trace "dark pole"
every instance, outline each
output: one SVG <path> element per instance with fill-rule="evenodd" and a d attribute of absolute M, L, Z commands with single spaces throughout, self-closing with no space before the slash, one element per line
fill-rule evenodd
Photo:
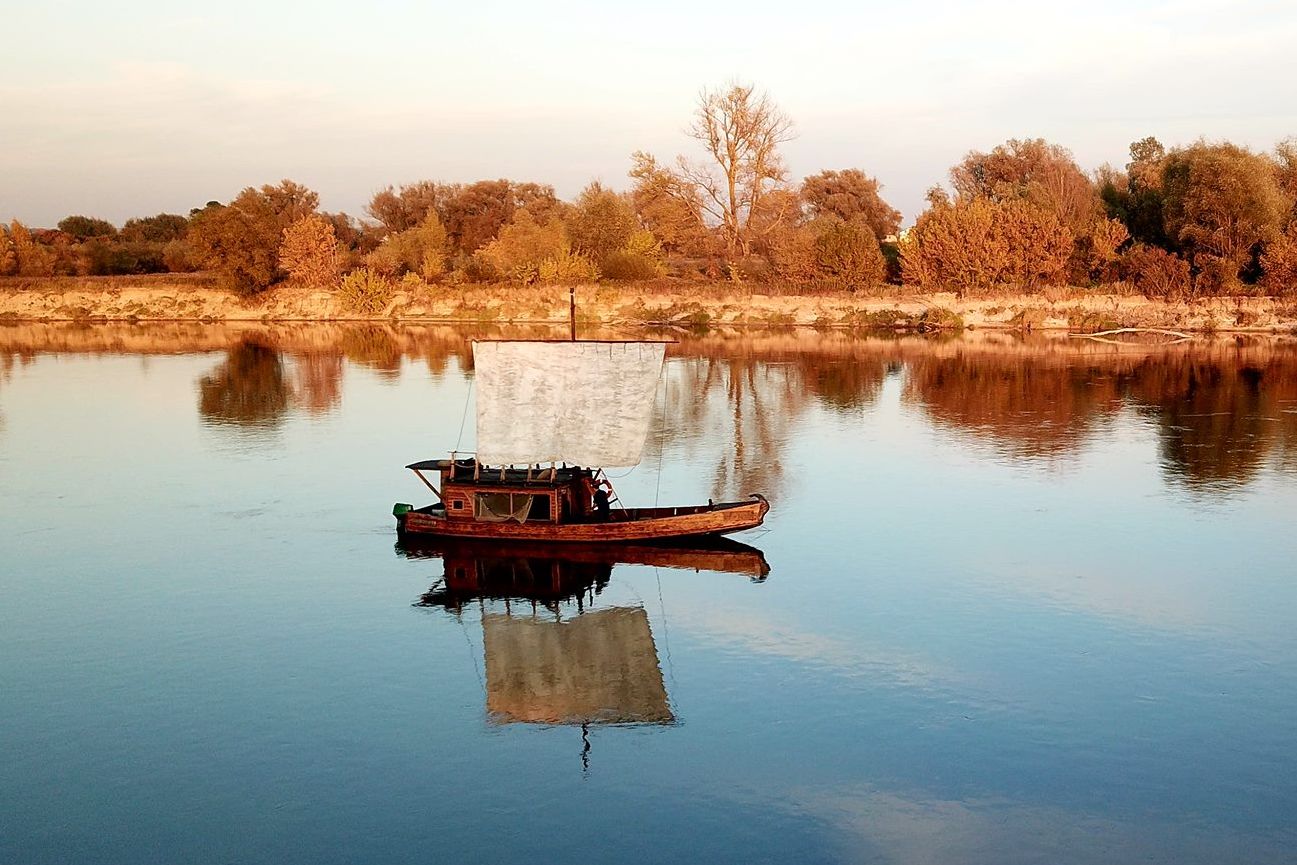
<path fill-rule="evenodd" d="M 570 337 L 571 341 L 576 341 L 575 299 L 575 286 L 569 287 L 570 297 Z"/>

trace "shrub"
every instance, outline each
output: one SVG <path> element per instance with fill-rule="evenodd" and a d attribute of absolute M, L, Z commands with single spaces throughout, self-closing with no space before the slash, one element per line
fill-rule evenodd
<path fill-rule="evenodd" d="M 392 299 L 395 286 L 390 279 L 367 268 L 362 268 L 351 272 L 342 278 L 338 292 L 341 300 L 345 308 L 365 314 L 375 314 L 381 312 Z"/>
<path fill-rule="evenodd" d="M 313 214 L 299 219 L 284 229 L 282 242 L 279 251 L 279 264 L 293 279 L 310 286 L 331 286 L 337 282 L 339 271 L 338 245 L 333 226 L 329 221 Z"/>
<path fill-rule="evenodd" d="M 656 278 L 664 274 L 665 268 L 658 262 L 642 254 L 625 250 L 621 250 L 613 253 L 606 258 L 602 267 L 602 277 L 611 280 L 647 280 Z"/>
<path fill-rule="evenodd" d="M 1119 268 L 1124 277 L 1136 286 L 1145 296 L 1176 300 L 1188 296 L 1191 290 L 1190 269 L 1187 262 L 1163 249 L 1143 244 L 1134 244 L 1121 258 Z"/>
<path fill-rule="evenodd" d="M 541 262 L 548 258 L 560 256 L 568 250 L 563 225 L 555 217 L 543 224 L 537 222 L 526 209 L 518 211 L 512 221 L 501 230 L 498 237 L 480 249 L 473 257 L 483 264 L 483 269 L 510 280 L 528 284 L 538 279 Z"/>
<path fill-rule="evenodd" d="M 395 277 L 405 273 L 414 273 L 429 282 L 437 280 L 444 274 L 446 267 L 446 232 L 435 212 L 427 215 L 425 219 L 413 228 L 390 235 L 365 259 L 369 267 L 388 276 Z"/>
<path fill-rule="evenodd" d="M 538 267 L 538 279 L 542 282 L 569 281 L 589 281 L 598 280 L 599 270 L 590 258 L 578 252 L 574 252 L 566 247 L 557 253 L 541 261 Z"/>
<path fill-rule="evenodd" d="M 166 272 L 163 244 L 143 242 L 109 242 L 94 240 L 84 246 L 82 252 L 85 259 L 85 271 L 93 275 L 127 275 Z"/>
<path fill-rule="evenodd" d="M 187 273 L 197 271 L 200 265 L 196 260 L 192 249 L 185 238 L 177 238 L 166 243 L 163 247 L 162 254 L 164 264 L 168 272 L 177 273 Z"/>
<path fill-rule="evenodd" d="M 851 223 L 831 220 L 819 231 L 815 239 L 816 267 L 819 275 L 839 281 L 852 288 L 877 284 L 884 280 L 886 273 L 886 264 L 876 237 L 869 227 L 860 223 Z"/>
<path fill-rule="evenodd" d="M 1041 285 L 1053 285 L 1061 282 L 1074 248 L 1072 232 L 1052 213 L 1023 200 L 1013 200 L 996 206 L 993 212 L 993 225 L 1002 238 L 1004 250 L 1004 268 L 998 279 L 1030 291 Z"/>
<path fill-rule="evenodd" d="M 1007 237 L 995 225 L 996 205 L 984 198 L 975 198 L 969 201 L 933 207 L 921 215 L 913 228 L 899 246 L 904 280 L 930 290 L 950 289 L 963 294 L 990 287 L 998 282 L 1008 263 Z"/>

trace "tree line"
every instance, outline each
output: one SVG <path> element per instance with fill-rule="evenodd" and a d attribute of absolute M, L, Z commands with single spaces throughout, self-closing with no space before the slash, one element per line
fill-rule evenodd
<path fill-rule="evenodd" d="M 614 280 L 715 279 L 860 291 L 891 282 L 964 294 L 1042 290 L 1049 285 L 1097 288 L 1123 282 L 1156 297 L 1297 292 L 1297 137 L 1264 154 L 1232 143 L 1202 141 L 1169 150 L 1152 137 L 1132 143 L 1127 164 L 1086 173 L 1065 148 L 1040 139 L 1010 140 L 988 152 L 973 151 L 950 170 L 947 185 L 934 185 L 913 228 L 901 232 L 901 214 L 884 200 L 878 180 L 859 168 L 823 171 L 792 182 L 779 148 L 792 137 L 792 122 L 766 94 L 742 84 L 702 92 L 689 131 L 702 157 L 664 160 L 643 151 L 631 154 L 630 189 L 620 193 L 593 181 L 572 201 L 561 201 L 550 185 L 502 179 L 463 184 L 421 180 L 376 192 L 361 217 L 319 211 L 318 194 L 293 181 L 245 189 L 227 203 L 212 201 L 183 215 L 166 213 L 129 220 L 119 228 L 102 219 L 75 214 L 51 229 L 29 229 L 16 221 L 0 229 L 0 275 L 43 276 L 213 271 L 228 288 L 251 295 L 281 281 L 333 288 L 358 310 L 380 306 L 398 285 Z"/>

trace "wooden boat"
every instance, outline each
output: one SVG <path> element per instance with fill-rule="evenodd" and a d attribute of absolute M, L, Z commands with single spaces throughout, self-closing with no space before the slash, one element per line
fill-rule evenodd
<path fill-rule="evenodd" d="M 603 468 L 638 465 L 650 425 L 654 398 L 663 363 L 664 342 L 570 341 L 562 342 L 514 341 L 474 341 L 473 346 L 477 396 L 477 450 L 471 457 L 419 461 L 408 466 L 438 499 L 419 509 L 403 502 L 394 506 L 398 535 L 543 543 L 644 543 L 724 535 L 761 526 L 770 505 L 759 493 L 746 500 L 674 507 L 622 508 Z"/>

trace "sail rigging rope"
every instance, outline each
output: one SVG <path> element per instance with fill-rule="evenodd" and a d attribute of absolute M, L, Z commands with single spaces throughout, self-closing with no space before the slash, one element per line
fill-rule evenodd
<path fill-rule="evenodd" d="M 459 450 L 465 426 L 469 404 L 473 389 L 475 379 L 470 378 L 468 382 L 468 387 L 466 391 L 466 395 L 465 402 L 461 419 L 461 424 L 455 447 L 455 451 Z"/>

